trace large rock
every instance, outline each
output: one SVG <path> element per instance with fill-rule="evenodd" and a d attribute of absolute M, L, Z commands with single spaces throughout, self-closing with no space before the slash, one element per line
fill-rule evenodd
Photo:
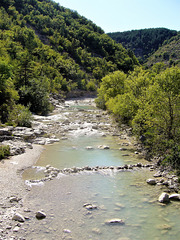
<path fill-rule="evenodd" d="M 0 128 L 0 136 L 6 135 L 7 136 L 13 135 L 12 134 L 13 127 L 7 127 L 5 128 Z"/>
<path fill-rule="evenodd" d="M 40 138 L 36 138 L 33 143 L 35 144 L 44 145 L 51 144 L 61 141 L 57 138 L 48 138 L 38 137 Z"/>
<path fill-rule="evenodd" d="M 170 202 L 169 195 L 168 194 L 164 192 L 165 193 L 162 193 L 159 197 L 159 199 L 158 199 L 160 203 L 169 203 Z"/>
<path fill-rule="evenodd" d="M 25 222 L 25 218 L 20 214 L 19 213 L 15 213 L 12 219 L 13 220 L 20 222 Z"/>
<path fill-rule="evenodd" d="M 122 219 L 116 218 L 112 219 L 110 219 L 105 221 L 105 224 L 110 225 L 124 225 L 125 223 Z"/>

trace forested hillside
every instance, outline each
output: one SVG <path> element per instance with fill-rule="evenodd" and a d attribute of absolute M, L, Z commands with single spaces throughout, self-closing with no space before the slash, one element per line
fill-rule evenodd
<path fill-rule="evenodd" d="M 147 58 L 157 50 L 162 45 L 165 40 L 169 40 L 173 36 L 177 35 L 177 31 L 164 28 L 152 28 L 148 29 L 145 29 L 128 31 L 122 32 L 108 33 L 108 35 L 118 43 L 120 43 L 127 49 L 131 49 L 139 60 L 142 63 L 146 62 Z"/>
<path fill-rule="evenodd" d="M 148 67 L 150 67 L 156 63 L 160 62 L 164 62 L 167 66 L 171 66 L 176 65 L 180 67 L 180 33 L 177 35 L 168 40 L 165 40 L 165 41 L 161 47 L 153 54 L 148 58 L 146 63 L 144 64 Z"/>
<path fill-rule="evenodd" d="M 1 0 L 0 3 L 0 112 L 0 122 L 18 125 L 29 125 L 29 120 L 30 114 L 29 109 L 33 112 L 40 114 L 47 114 L 51 109 L 48 99 L 50 93 L 64 93 L 75 89 L 88 90 L 90 91 L 95 90 L 102 78 L 107 74 L 116 70 L 121 70 L 125 72 L 131 71 L 138 62 L 132 52 L 124 49 L 121 44 L 118 44 L 103 32 L 103 30 L 84 17 L 80 16 L 77 12 L 69 10 L 50 0 Z"/>

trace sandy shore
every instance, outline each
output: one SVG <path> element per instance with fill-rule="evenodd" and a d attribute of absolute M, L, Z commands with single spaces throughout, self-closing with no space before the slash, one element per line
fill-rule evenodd
<path fill-rule="evenodd" d="M 23 199 L 29 191 L 22 178 L 21 175 L 22 170 L 33 165 L 38 159 L 43 151 L 43 147 L 39 145 L 33 145 L 33 149 L 26 149 L 26 152 L 20 155 L 14 156 L 8 159 L 0 161 L 0 239 L 4 240 L 7 239 L 18 239 L 16 238 L 10 238 L 13 233 L 13 229 L 16 225 L 16 223 L 12 223 L 12 217 L 15 212 L 20 210 L 23 206 L 23 201 L 13 202 L 10 201 L 11 197 L 15 197 L 18 199 Z"/>
<path fill-rule="evenodd" d="M 43 151 L 43 147 L 39 145 L 35 145 L 34 144 L 33 149 L 26 149 L 26 152 L 23 154 L 11 157 L 10 159 L 4 160 L 0 162 L 0 182 L 1 194 L 0 198 L 1 202 L 4 199 L 13 195 L 19 195 L 20 193 L 25 191 L 26 186 L 19 173 L 22 170 L 33 165 L 38 159 L 39 158 L 42 151 Z"/>

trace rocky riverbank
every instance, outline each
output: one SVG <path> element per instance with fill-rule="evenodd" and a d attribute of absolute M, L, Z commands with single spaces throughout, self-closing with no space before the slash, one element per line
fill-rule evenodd
<path fill-rule="evenodd" d="M 1 186 L 0 207 L 0 235 L 1 239 L 17 239 L 16 234 L 20 228 L 23 228 L 23 223 L 26 219 L 26 214 L 28 210 L 28 206 L 24 206 L 23 199 L 30 189 L 23 181 L 20 174 L 25 169 L 33 165 L 37 160 L 43 150 L 43 145 L 50 144 L 65 140 L 74 136 L 86 135 L 90 136 L 93 134 L 100 135 L 104 137 L 111 135 L 116 137 L 119 144 L 119 151 L 122 151 L 124 156 L 128 156 L 127 150 L 131 150 L 132 154 L 142 159 L 144 154 L 143 150 L 131 135 L 131 129 L 128 129 L 124 126 L 121 127 L 121 132 L 117 125 L 107 113 L 95 108 L 94 99 L 90 99 L 78 100 L 70 100 L 63 103 L 62 101 L 55 100 L 56 109 L 52 114 L 46 117 L 38 116 L 34 116 L 34 120 L 32 124 L 32 128 L 12 127 L 8 127 L 0 129 L 0 140 L 2 144 L 10 146 L 11 158 L 0 162 L 0 182 Z M 45 182 L 46 181 L 52 180 L 58 176 L 58 174 L 78 174 L 86 172 L 94 172 L 102 173 L 108 170 L 114 172 L 127 171 L 131 171 L 136 169 L 147 168 L 154 172 L 154 179 L 146 183 L 153 185 L 159 185 L 163 191 L 172 192 L 178 192 L 179 189 L 178 180 L 176 176 L 171 175 L 163 170 L 160 171 L 151 161 L 146 163 L 139 163 L 132 165 L 116 166 L 102 167 L 104 166 L 89 167 L 89 166 L 77 168 L 60 169 L 56 169 L 51 166 L 47 166 L 44 170 L 45 178 L 38 180 L 30 180 L 29 184 Z M 109 146 L 102 145 L 97 147 L 102 150 L 109 151 Z M 87 151 L 94 149 L 94 146 L 86 146 Z M 22 217 L 20 221 L 15 217 L 19 213 Z"/>

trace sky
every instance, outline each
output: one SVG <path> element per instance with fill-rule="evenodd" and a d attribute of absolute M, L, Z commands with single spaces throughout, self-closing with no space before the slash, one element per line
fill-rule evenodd
<path fill-rule="evenodd" d="M 180 0 L 53 0 L 58 3 L 62 6 L 76 11 L 81 15 L 92 21 L 97 25 L 103 29 L 106 33 L 111 32 L 121 32 L 131 30 L 149 28 L 164 27 L 169 29 L 176 30 L 180 31 Z"/>

